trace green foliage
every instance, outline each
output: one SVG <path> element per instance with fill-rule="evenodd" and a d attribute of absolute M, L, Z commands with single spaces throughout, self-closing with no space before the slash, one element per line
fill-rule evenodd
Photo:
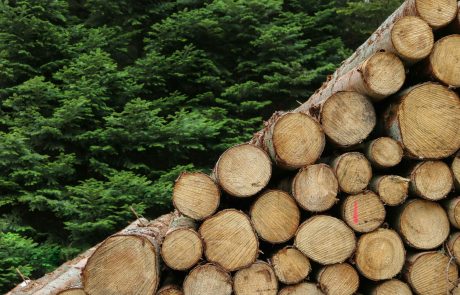
<path fill-rule="evenodd" d="M 133 1 L 0 0 L 0 192 L 0 292 L 6 291 L 20 280 L 16 267 L 26 276 L 37 277 L 126 225 L 134 219 L 131 208 L 150 219 L 171 209 L 170 199 L 173 183 L 179 173 L 185 170 L 208 170 L 223 150 L 231 145 L 248 140 L 274 110 L 294 108 L 298 101 L 304 101 L 351 51 L 400 3 L 396 0 L 353 1 L 313 0 L 191 0 Z"/>

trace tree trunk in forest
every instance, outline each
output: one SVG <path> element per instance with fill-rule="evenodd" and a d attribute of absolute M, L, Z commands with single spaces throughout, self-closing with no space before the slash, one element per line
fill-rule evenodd
<path fill-rule="evenodd" d="M 192 219 L 184 216 L 177 216 L 171 223 L 170 228 L 166 234 L 161 247 L 161 256 L 165 264 L 172 269 L 184 271 L 189 269 L 199 262 L 203 253 L 203 244 L 200 235 L 195 231 L 196 225 Z"/>
<path fill-rule="evenodd" d="M 435 83 L 427 82 L 407 89 L 399 94 L 399 100 L 390 106 L 385 115 L 385 127 L 389 135 L 403 145 L 407 156 L 422 159 L 438 159 L 447 157 L 455 153 L 460 147 L 460 134 L 457 127 L 460 126 L 460 100 L 457 94 L 446 87 Z"/>
<path fill-rule="evenodd" d="M 357 232 L 364 233 L 372 231 L 378 228 L 384 222 L 386 214 L 385 208 L 378 195 L 370 191 L 365 191 L 365 192 L 354 195 L 347 196 L 343 202 L 341 210 L 342 218 L 351 228 Z"/>
<path fill-rule="evenodd" d="M 248 267 L 240 270 L 235 273 L 234 278 L 233 286 L 235 295 L 251 295 L 255 294 L 266 295 L 277 295 L 278 291 L 278 281 L 272 268 L 268 263 L 261 261 L 257 261 Z"/>
<path fill-rule="evenodd" d="M 184 281 L 183 289 L 184 295 L 232 295 L 232 279 L 229 273 L 220 267 L 211 263 L 207 263 L 209 264 L 200 265 L 191 270 L 186 277 Z"/>
<path fill-rule="evenodd" d="M 352 266 L 347 263 L 341 263 L 323 267 L 319 272 L 317 276 L 317 280 L 321 289 L 325 294 L 332 295 L 350 295 L 355 294 L 358 289 L 359 285 L 359 276 L 356 270 Z"/>
<path fill-rule="evenodd" d="M 377 176 L 373 177 L 369 185 L 370 189 L 374 191 L 380 198 L 385 205 L 392 206 L 397 206 L 402 204 L 406 199 L 408 197 L 409 185 L 410 180 L 396 175 L 385 175 L 381 176 Z"/>
<path fill-rule="evenodd" d="M 410 173 L 410 189 L 412 193 L 428 200 L 437 201 L 447 197 L 448 193 L 453 189 L 453 178 L 452 173 L 448 165 L 441 161 L 423 161 L 425 162 L 418 163 Z"/>
<path fill-rule="evenodd" d="M 349 194 L 356 194 L 362 192 L 368 185 L 372 177 L 372 170 L 371 166 L 369 162 L 364 155 L 358 152 L 349 152 L 341 155 L 336 158 L 332 161 L 332 167 L 337 176 L 338 181 L 341 192 L 342 191 Z"/>
<path fill-rule="evenodd" d="M 296 284 L 304 280 L 309 274 L 311 270 L 311 265 L 308 258 L 295 248 L 291 247 L 286 247 L 276 252 L 270 260 L 276 275 L 278 279 L 281 283 L 288 284 Z"/>

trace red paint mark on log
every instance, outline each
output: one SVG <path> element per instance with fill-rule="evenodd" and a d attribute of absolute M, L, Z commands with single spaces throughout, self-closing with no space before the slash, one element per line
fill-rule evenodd
<path fill-rule="evenodd" d="M 359 220 L 358 211 L 358 204 L 357 200 L 354 201 L 353 216 L 353 222 L 356 224 L 358 224 Z"/>

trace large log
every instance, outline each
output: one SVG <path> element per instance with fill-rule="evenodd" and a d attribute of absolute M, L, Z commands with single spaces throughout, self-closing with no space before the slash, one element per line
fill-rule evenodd
<path fill-rule="evenodd" d="M 251 219 L 255 229 L 261 239 L 274 244 L 286 242 L 294 236 L 300 223 L 300 211 L 294 199 L 288 194 L 280 190 L 269 190 L 265 192 L 255 201 L 250 210 Z"/>
<path fill-rule="evenodd" d="M 232 295 L 232 279 L 229 273 L 220 267 L 210 263 L 206 264 L 200 265 L 191 270 L 184 280 L 183 289 L 184 295 Z"/>
<path fill-rule="evenodd" d="M 319 285 L 321 289 L 325 294 L 332 295 L 350 295 L 355 294 L 359 286 L 359 276 L 356 270 L 350 265 L 346 263 L 340 263 L 342 264 L 337 264 L 326 266 L 321 269 L 317 275 L 317 280 Z"/>
<path fill-rule="evenodd" d="M 344 262 L 347 259 L 353 254 L 356 246 L 356 238 L 352 229 L 349 228 L 342 220 L 326 215 L 316 215 L 306 220 L 299 228 L 295 238 L 294 245 L 304 254 L 309 258 L 321 264 L 326 265 Z"/>
<path fill-rule="evenodd" d="M 268 183 L 270 179 L 272 169 L 270 157 L 260 148 L 251 144 L 242 144 L 230 148 L 223 153 L 218 160 L 213 171 L 213 176 L 223 189 L 229 194 L 238 197 L 249 197 L 254 195 L 261 191 Z"/>
<path fill-rule="evenodd" d="M 390 106 L 385 115 L 385 126 L 389 135 L 402 144 L 407 155 L 415 158 L 426 159 L 438 159 L 447 157 L 455 153 L 460 147 L 460 132 L 458 132 L 458 126 L 460 126 L 460 100 L 457 94 L 446 87 L 435 83 L 429 82 L 414 86 L 400 93 L 398 101 Z"/>
<path fill-rule="evenodd" d="M 219 212 L 202 223 L 199 232 L 204 242 L 205 248 L 205 255 L 208 261 L 218 264 L 228 271 L 234 271 L 248 266 L 255 262 L 259 252 L 259 245 L 257 236 L 248 216 L 242 212 L 232 209 L 227 209 Z"/>
<path fill-rule="evenodd" d="M 365 191 L 365 192 L 354 195 L 347 196 L 343 202 L 341 210 L 342 218 L 351 228 L 357 232 L 363 233 L 370 232 L 378 228 L 384 222 L 386 214 L 385 208 L 383 203 L 375 193 L 370 191 Z"/>
<path fill-rule="evenodd" d="M 173 193 L 172 201 L 175 208 L 181 213 L 196 220 L 202 220 L 214 214 L 218 207 L 220 202 L 220 190 L 216 183 L 206 174 L 197 172 L 195 173 L 183 172 L 178 178 L 175 183 Z"/>
<path fill-rule="evenodd" d="M 256 134 L 253 138 L 251 142 L 263 148 L 271 157 L 274 162 L 279 166 L 288 169 L 296 169 L 316 162 L 322 153 L 325 146 L 325 138 L 324 133 L 319 123 L 314 119 L 303 113 L 296 113 L 290 112 L 286 113 L 276 112 L 266 124 L 266 128 Z"/>
<path fill-rule="evenodd" d="M 410 174 L 410 188 L 412 193 L 428 200 L 437 201 L 447 197 L 448 193 L 453 189 L 453 175 L 448 165 L 441 161 L 423 161 L 425 162 L 418 163 L 412 170 Z"/>
<path fill-rule="evenodd" d="M 296 284 L 300 282 L 306 278 L 309 274 L 311 270 L 311 265 L 307 257 L 298 250 L 292 247 L 285 247 L 274 254 L 270 260 L 276 275 L 279 281 L 285 284 Z"/>
<path fill-rule="evenodd" d="M 278 291 L 278 281 L 272 268 L 268 263 L 261 261 L 257 261 L 248 267 L 240 270 L 235 273 L 233 286 L 235 295 L 251 295 L 255 294 L 262 295 L 276 295 Z"/>

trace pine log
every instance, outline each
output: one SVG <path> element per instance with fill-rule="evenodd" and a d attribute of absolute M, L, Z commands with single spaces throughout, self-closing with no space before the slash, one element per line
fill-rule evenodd
<path fill-rule="evenodd" d="M 295 248 L 291 247 L 285 247 L 275 253 L 272 257 L 270 261 L 273 267 L 275 273 L 279 281 L 285 284 L 296 284 L 300 282 L 306 278 L 309 274 L 311 270 L 311 265 L 307 257 L 301 252 Z"/>
<path fill-rule="evenodd" d="M 254 195 L 261 191 L 269 182 L 271 175 L 271 161 L 268 155 L 260 148 L 251 144 L 242 144 L 230 148 L 221 155 L 214 169 L 213 176 L 224 190 L 230 195 L 238 197 L 249 197 Z"/>
<path fill-rule="evenodd" d="M 452 161 L 451 167 L 453 174 L 455 186 L 458 191 L 460 191 L 460 152 L 458 152 L 454 158 L 453 163 Z"/>
<path fill-rule="evenodd" d="M 406 199 L 408 195 L 409 188 L 409 184 L 410 180 L 396 175 L 384 175 L 382 176 L 377 176 L 373 177 L 369 185 L 370 189 L 377 193 L 380 198 L 385 205 L 392 206 L 397 206 L 403 203 Z"/>
<path fill-rule="evenodd" d="M 280 190 L 268 190 L 263 193 L 254 203 L 251 207 L 250 212 L 251 220 L 257 233 L 261 239 L 274 244 L 286 242 L 294 236 L 300 223 L 300 211 L 294 199 L 288 194 Z"/>
<path fill-rule="evenodd" d="M 447 157 L 455 153 L 460 147 L 460 132 L 458 132 L 458 126 L 460 126 L 460 100 L 457 94 L 446 87 L 432 82 L 419 84 L 400 93 L 398 101 L 390 106 L 385 115 L 385 126 L 389 135 L 402 144 L 407 155 L 415 158 L 426 159 L 438 159 Z"/>
<path fill-rule="evenodd" d="M 452 199 L 447 200 L 444 203 L 451 225 L 458 229 L 460 229 L 460 196 Z"/>
<path fill-rule="evenodd" d="M 160 288 L 156 294 L 157 295 L 184 295 L 182 288 L 176 285 L 170 285 L 172 284 L 168 285 L 167 285 Z"/>
<path fill-rule="evenodd" d="M 453 233 L 449 238 L 447 242 L 448 252 L 449 255 L 455 258 L 455 262 L 459 265 L 460 265 L 460 232 L 455 232 L 457 233 Z"/>
<path fill-rule="evenodd" d="M 299 228 L 295 237 L 294 246 L 310 259 L 322 264 L 326 265 L 344 262 L 347 259 L 353 254 L 356 246 L 356 238 L 352 229 L 347 226 L 342 220 L 330 216 L 322 215 L 316 215 L 306 220 Z"/>
<path fill-rule="evenodd" d="M 323 267 L 319 272 L 317 276 L 317 280 L 321 289 L 325 294 L 332 295 L 350 295 L 355 294 L 359 286 L 359 276 L 356 270 L 350 265 L 346 263 L 342 263 Z"/>
<path fill-rule="evenodd" d="M 416 294 L 433 295 L 449 294 L 450 291 L 457 285 L 458 273 L 457 265 L 447 256 L 439 252 L 423 252 L 408 256 L 405 267 L 404 274 L 408 283 Z"/>
<path fill-rule="evenodd" d="M 397 165 L 401 162 L 403 155 L 403 150 L 401 146 L 398 142 L 393 139 L 389 137 L 380 137 L 369 142 L 366 146 L 366 150 L 365 154 L 371 163 L 378 168 L 389 168 Z"/>
<path fill-rule="evenodd" d="M 216 183 L 206 174 L 198 172 L 193 173 L 187 172 L 183 172 L 175 182 L 173 193 L 172 201 L 175 208 L 184 215 L 196 220 L 202 220 L 210 216 L 216 212 L 220 202 L 220 190 Z"/>
<path fill-rule="evenodd" d="M 380 229 L 373 232 L 362 235 L 358 240 L 355 258 L 357 268 L 362 275 L 371 280 L 376 281 L 390 279 L 397 275 L 403 268 L 405 261 L 405 250 L 404 245 L 400 237 L 395 231 L 387 229 Z"/>
<path fill-rule="evenodd" d="M 199 230 L 199 232 L 204 242 L 205 250 L 205 255 L 208 261 L 216 263 L 228 271 L 234 271 L 251 265 L 256 259 L 258 255 L 259 249 L 258 239 L 248 216 L 241 212 L 234 209 L 227 209 L 221 211 L 204 221 Z"/>
<path fill-rule="evenodd" d="M 437 201 L 447 197 L 448 193 L 453 189 L 453 175 L 448 165 L 441 161 L 425 161 L 417 164 L 412 170 L 410 176 L 410 189 L 412 193 L 428 200 Z"/>
<path fill-rule="evenodd" d="M 203 244 L 200 235 L 195 230 L 196 226 L 193 219 L 183 216 L 179 216 L 173 220 L 161 246 L 161 255 L 165 264 L 172 269 L 177 270 L 187 270 L 194 266 L 201 259 L 203 251 Z"/>
<path fill-rule="evenodd" d="M 325 136 L 321 126 L 315 119 L 303 113 L 286 112 L 288 113 L 276 112 L 266 124 L 266 128 L 256 134 L 253 138 L 251 142 L 264 149 L 271 157 L 274 162 L 279 166 L 286 169 L 294 169 L 315 163 L 322 153 L 325 146 Z"/>
<path fill-rule="evenodd" d="M 251 295 L 255 294 L 260 295 L 276 295 L 278 291 L 278 281 L 272 268 L 268 263 L 261 261 L 257 261 L 248 267 L 240 270 L 235 273 L 234 277 L 233 286 L 235 295 Z"/>
<path fill-rule="evenodd" d="M 351 195 L 346 197 L 342 205 L 342 219 L 354 230 L 361 233 L 371 232 L 379 227 L 384 222 L 386 214 L 385 208 L 378 195 L 370 191 L 366 191 L 356 195 Z"/>
<path fill-rule="evenodd" d="M 232 280 L 230 274 L 220 267 L 210 263 L 201 265 L 200 265 L 191 270 L 184 280 L 183 289 L 184 295 L 232 295 Z"/>
<path fill-rule="evenodd" d="M 431 78 L 451 87 L 460 87 L 460 34 L 455 34 L 444 37 L 436 42 L 430 55 L 426 63 L 426 67 L 423 72 Z"/>
<path fill-rule="evenodd" d="M 356 145 L 364 141 L 375 127 L 376 123 L 376 116 L 374 107 L 367 97 L 354 91 L 339 91 L 321 99 L 320 104 L 307 108 L 309 101 L 296 110 L 304 112 L 310 112 L 311 115 L 320 119 L 320 122 L 327 137 L 332 143 L 340 147 L 348 147 Z"/>
<path fill-rule="evenodd" d="M 85 292 L 92 295 L 117 294 L 155 294 L 159 285 L 160 275 L 160 246 L 172 219 L 177 217 L 177 213 L 149 222 L 139 222 L 104 240 L 89 258 L 82 271 L 82 281 Z M 143 284 L 138 284 L 140 280 Z"/>
<path fill-rule="evenodd" d="M 72 288 L 70 289 L 69 289 L 59 292 L 58 295 L 86 295 L 85 291 L 81 288 Z"/>
<path fill-rule="evenodd" d="M 319 289 L 317 285 L 313 283 L 304 282 L 296 285 L 288 286 L 284 287 L 279 293 L 279 295 L 324 295 L 324 293 Z"/>
<path fill-rule="evenodd" d="M 394 294 L 401 295 L 412 295 L 412 292 L 410 288 L 406 283 L 396 279 L 392 279 L 387 281 L 386 281 L 373 288 L 371 292 L 371 295 L 396 295 Z"/>
<path fill-rule="evenodd" d="M 292 182 L 292 194 L 302 208 L 311 212 L 322 212 L 331 208 L 337 201 L 338 185 L 338 181 L 332 169 L 327 164 L 317 164 L 308 166 L 299 170 Z"/>
<path fill-rule="evenodd" d="M 331 165 L 337 177 L 340 189 L 344 192 L 350 194 L 356 194 L 362 192 L 368 185 L 372 177 L 372 171 L 371 166 L 369 162 L 364 155 L 358 152 L 349 152 L 341 155 L 333 160 L 332 165 Z"/>
<path fill-rule="evenodd" d="M 415 199 L 406 203 L 399 213 L 395 226 L 402 238 L 408 245 L 417 249 L 422 249 L 424 250 L 433 249 L 441 245 L 447 238 L 449 234 L 450 228 L 449 220 L 445 211 L 438 203 L 420 199 Z"/>

